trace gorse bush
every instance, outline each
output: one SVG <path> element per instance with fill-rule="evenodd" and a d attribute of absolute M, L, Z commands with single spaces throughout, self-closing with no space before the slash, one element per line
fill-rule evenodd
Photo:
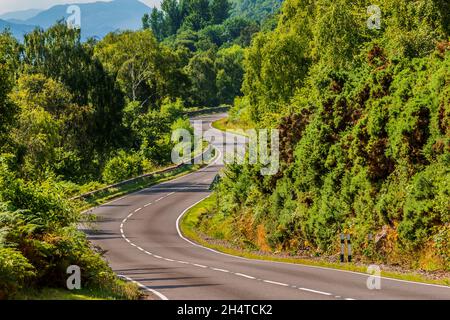
<path fill-rule="evenodd" d="M 143 168 L 142 157 L 138 154 L 128 154 L 121 150 L 118 155 L 108 161 L 103 172 L 103 180 L 110 184 L 128 179 L 134 177 L 136 177 L 143 174 Z"/>
<path fill-rule="evenodd" d="M 374 260 L 427 269 L 449 269 L 450 246 L 442 238 L 447 233 L 449 220 L 450 142 L 449 134 L 450 52 L 448 26 L 444 23 L 450 16 L 447 5 L 439 1 L 379 1 L 382 17 L 380 31 L 366 28 L 368 1 L 319 1 L 287 0 L 282 7 L 277 28 L 257 36 L 246 53 L 243 98 L 237 100 L 230 113 L 231 120 L 259 127 L 276 127 L 280 129 L 282 170 L 275 176 L 262 177 L 255 166 L 230 166 L 217 192 L 223 216 L 235 215 L 236 231 L 250 218 L 254 229 L 260 225 L 272 250 L 328 255 L 334 255 L 339 249 L 339 233 L 351 232 L 356 256 L 363 260 Z M 257 235 L 241 232 L 241 240 L 256 242 Z M 367 240 L 371 233 L 377 243 Z"/>
<path fill-rule="evenodd" d="M 3 300 L 13 295 L 25 285 L 30 283 L 27 281 L 32 281 L 35 276 L 34 268 L 20 252 L 12 248 L 4 248 L 0 247 L 0 299 Z"/>
<path fill-rule="evenodd" d="M 98 288 L 120 292 L 118 283 L 112 271 L 99 253 L 95 252 L 83 233 L 76 228 L 77 224 L 81 222 L 81 216 L 64 198 L 63 190 L 56 185 L 54 181 L 49 180 L 39 184 L 18 179 L 8 166 L 8 160 L 4 157 L 0 157 L 0 296 L 4 298 L 12 298 L 22 287 L 38 289 L 44 287 L 65 288 L 67 277 L 66 269 L 71 265 L 78 265 L 81 269 L 83 287 Z"/>

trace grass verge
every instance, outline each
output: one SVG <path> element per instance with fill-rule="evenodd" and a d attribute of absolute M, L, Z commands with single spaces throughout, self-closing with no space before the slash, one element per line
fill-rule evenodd
<path fill-rule="evenodd" d="M 87 289 L 75 290 L 71 291 L 66 289 L 54 288 L 45 288 L 41 290 L 25 290 L 18 293 L 14 298 L 16 300 L 131 300 L 132 298 L 124 296 L 119 294 L 98 289 Z M 126 291 L 133 291 L 135 290 L 130 288 Z M 135 299 L 139 297 L 133 297 Z"/>
<path fill-rule="evenodd" d="M 232 133 L 239 135 L 248 136 L 245 132 L 245 130 L 249 129 L 248 127 L 237 124 L 232 123 L 229 119 L 228 116 L 227 118 L 223 118 L 213 122 L 212 127 L 218 130 L 231 132 Z"/>
<path fill-rule="evenodd" d="M 199 224 L 201 216 L 214 209 L 216 201 L 215 195 L 213 194 L 187 211 L 180 221 L 180 229 L 184 236 L 201 245 L 224 253 L 250 259 L 289 263 L 342 270 L 365 273 L 368 266 L 359 264 L 349 263 L 344 264 L 327 262 L 327 261 L 310 260 L 305 258 L 299 258 L 279 257 L 274 254 L 270 255 L 263 255 L 253 251 L 241 249 L 234 246 L 230 243 L 226 246 L 208 241 L 197 228 Z M 389 271 L 382 271 L 382 276 L 388 278 L 425 283 L 450 286 L 450 279 L 439 279 L 441 280 L 430 279 L 420 274 L 409 272 L 404 273 Z M 209 233 L 207 236 L 213 238 Z"/>
<path fill-rule="evenodd" d="M 63 288 L 54 288 L 46 287 L 37 289 L 35 288 L 23 288 L 11 297 L 12 300 L 134 300 L 145 299 L 151 297 L 142 292 L 137 285 L 131 282 L 120 279 L 115 279 L 99 287 L 86 287 L 79 290 L 70 290 Z"/>

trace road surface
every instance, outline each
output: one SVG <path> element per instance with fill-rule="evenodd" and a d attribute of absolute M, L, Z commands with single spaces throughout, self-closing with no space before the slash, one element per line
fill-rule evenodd
<path fill-rule="evenodd" d="M 93 231 L 88 232 L 90 240 L 107 251 L 106 258 L 116 273 L 138 283 L 162 299 L 212 300 L 249 299 L 263 300 L 270 299 L 348 299 L 450 299 L 450 288 L 382 278 L 380 290 L 369 290 L 366 283 L 369 275 L 332 269 L 275 262 L 251 260 L 222 254 L 194 244 L 181 236 L 177 227 L 177 221 L 186 210 L 209 195 L 209 186 L 221 167 L 221 153 L 213 164 L 199 171 L 168 182 L 157 185 L 106 204 L 92 210 L 100 218 Z M 210 122 L 225 115 L 204 116 L 204 130 L 211 130 Z M 213 128 L 214 145 L 219 147 L 222 133 Z"/>

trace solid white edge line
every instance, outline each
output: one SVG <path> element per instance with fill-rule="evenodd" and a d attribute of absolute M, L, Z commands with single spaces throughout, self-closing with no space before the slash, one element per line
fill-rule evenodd
<path fill-rule="evenodd" d="M 165 301 L 169 300 L 166 296 L 159 292 L 146 286 L 139 282 L 132 279 L 132 278 L 122 275 L 118 275 L 119 278 L 122 278 L 127 280 L 137 285 L 141 288 L 150 292 L 154 294 L 162 300 L 166 300 Z"/>
<path fill-rule="evenodd" d="M 214 249 L 203 246 L 190 240 L 183 235 L 180 229 L 180 222 L 183 216 L 191 209 L 204 200 L 210 197 L 212 193 L 209 194 L 189 207 L 182 212 L 179 216 L 176 221 L 176 227 L 179 237 L 192 245 L 214 253 L 247 261 L 281 264 L 291 265 L 293 266 L 309 268 L 324 270 L 336 272 L 342 272 L 367 277 L 372 276 L 369 274 L 353 271 L 336 269 L 325 267 L 309 265 L 286 262 L 278 261 L 274 261 L 258 259 L 252 259 L 233 255 L 221 252 Z M 381 276 L 380 278 L 384 280 L 397 282 L 408 283 L 416 285 L 421 285 L 442 288 L 450 290 L 450 286 L 441 285 L 404 280 L 386 277 Z M 219 149 L 215 149 L 220 153 L 221 153 Z M 212 165 L 212 164 L 208 165 L 205 169 Z"/>
<path fill-rule="evenodd" d="M 281 264 L 318 269 L 337 272 L 343 272 L 368 277 L 370 274 L 352 271 L 336 269 L 325 267 L 316 266 L 286 262 L 276 261 L 272 261 L 257 259 L 252 259 L 233 255 L 225 253 L 203 246 L 192 241 L 183 236 L 179 226 L 181 218 L 192 208 L 204 200 L 210 197 L 211 193 L 206 196 L 183 211 L 177 219 L 176 222 L 176 227 L 179 237 L 194 246 L 219 254 L 242 260 L 257 262 Z M 161 186 L 190 176 L 199 172 L 203 172 L 218 161 L 219 155 L 223 153 L 212 145 L 218 152 L 214 158 L 216 159 L 204 168 L 182 176 L 141 190 L 137 191 L 103 204 L 97 207 L 88 209 L 81 213 L 84 213 L 95 210 L 95 209 L 123 199 L 152 189 L 155 187 L 161 187 Z M 381 278 L 385 280 L 399 282 L 436 287 L 446 289 L 450 289 L 449 286 L 425 283 L 391 278 L 381 276 Z M 209 123 L 209 128 L 220 131 L 212 127 L 212 123 Z"/>

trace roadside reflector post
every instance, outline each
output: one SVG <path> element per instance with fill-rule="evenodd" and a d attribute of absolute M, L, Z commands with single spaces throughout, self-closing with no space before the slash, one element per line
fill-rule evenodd
<path fill-rule="evenodd" d="M 348 253 L 348 262 L 351 262 L 352 260 L 352 254 L 351 237 L 349 233 L 347 236 Z"/>
<path fill-rule="evenodd" d="M 345 262 L 345 236 L 343 233 L 340 235 L 341 245 L 340 262 L 342 263 Z"/>

